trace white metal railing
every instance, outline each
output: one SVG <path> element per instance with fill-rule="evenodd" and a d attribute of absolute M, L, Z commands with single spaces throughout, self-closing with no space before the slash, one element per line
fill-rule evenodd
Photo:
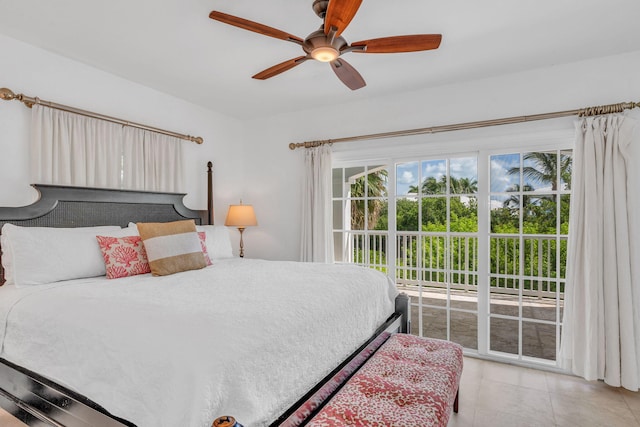
<path fill-rule="evenodd" d="M 466 291 L 477 291 L 478 279 L 478 239 L 476 233 L 430 233 L 405 232 L 396 234 L 396 261 L 395 265 L 396 281 L 399 285 L 418 286 Z M 491 293 L 518 295 L 521 286 L 523 296 L 543 298 L 554 298 L 559 287 L 561 298 L 565 279 L 563 266 L 565 262 L 567 236 L 543 235 L 490 235 L 490 254 L 489 279 Z M 348 232 L 349 259 L 345 261 L 363 265 L 387 272 L 391 260 L 388 259 L 388 232 Z"/>

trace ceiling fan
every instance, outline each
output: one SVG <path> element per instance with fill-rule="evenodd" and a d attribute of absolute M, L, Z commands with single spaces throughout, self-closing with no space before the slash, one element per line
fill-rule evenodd
<path fill-rule="evenodd" d="M 437 49 L 440 44 L 442 36 L 438 34 L 422 34 L 387 37 L 360 41 L 349 44 L 341 35 L 354 17 L 363 0 L 313 0 L 313 10 L 324 21 L 320 29 L 311 33 L 304 40 L 298 37 L 277 29 L 258 23 L 217 11 L 213 11 L 208 15 L 212 19 L 250 31 L 298 44 L 304 49 L 305 55 L 288 60 L 264 70 L 252 77 L 256 79 L 264 80 L 284 72 L 311 59 L 329 63 L 338 78 L 348 87 L 353 90 L 359 89 L 367 85 L 357 70 L 340 56 L 346 53 L 352 52 L 359 53 L 389 53 L 410 52 Z"/>

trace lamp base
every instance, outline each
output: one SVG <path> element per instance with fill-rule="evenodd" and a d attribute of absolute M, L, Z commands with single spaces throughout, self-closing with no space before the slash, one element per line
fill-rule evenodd
<path fill-rule="evenodd" d="M 242 259 L 244 256 L 244 252 L 243 237 L 243 233 L 245 228 L 241 228 L 239 227 L 238 229 L 240 233 L 240 250 L 239 255 Z"/>

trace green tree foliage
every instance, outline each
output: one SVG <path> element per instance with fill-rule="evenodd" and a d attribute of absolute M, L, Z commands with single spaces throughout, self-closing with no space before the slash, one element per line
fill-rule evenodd
<path fill-rule="evenodd" d="M 419 205 L 417 200 L 407 199 L 398 199 L 396 202 L 396 227 L 398 231 L 418 231 L 419 229 L 418 225 L 419 215 Z"/>

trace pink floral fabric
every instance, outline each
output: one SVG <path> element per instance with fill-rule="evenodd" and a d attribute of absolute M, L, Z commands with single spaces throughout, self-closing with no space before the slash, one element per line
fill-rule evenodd
<path fill-rule="evenodd" d="M 446 427 L 457 392 L 463 363 L 462 349 L 459 345 L 446 341 L 422 338 L 410 335 L 396 334 L 391 337 L 347 383 L 311 421 L 307 426 L 318 427 L 334 427 L 343 426 L 366 427 L 374 426 L 399 427 Z"/>
<path fill-rule="evenodd" d="M 106 272 L 106 278 L 111 279 L 150 273 L 150 269 L 143 243 L 140 236 L 112 237 L 103 236 L 96 236 L 100 248 L 105 262 Z"/>
<path fill-rule="evenodd" d="M 315 411 L 355 372 L 363 365 L 366 361 L 380 346 L 384 344 L 391 334 L 387 332 L 384 332 L 376 338 L 361 352 L 356 356 L 326 382 L 309 398 L 301 405 L 289 416 L 279 424 L 279 427 L 297 427 L 302 425 L 311 415 Z"/>
<path fill-rule="evenodd" d="M 206 232 L 198 232 L 198 238 L 199 236 L 202 251 L 205 258 L 206 265 L 208 266 L 212 265 L 212 262 L 208 254 L 206 243 Z"/>

